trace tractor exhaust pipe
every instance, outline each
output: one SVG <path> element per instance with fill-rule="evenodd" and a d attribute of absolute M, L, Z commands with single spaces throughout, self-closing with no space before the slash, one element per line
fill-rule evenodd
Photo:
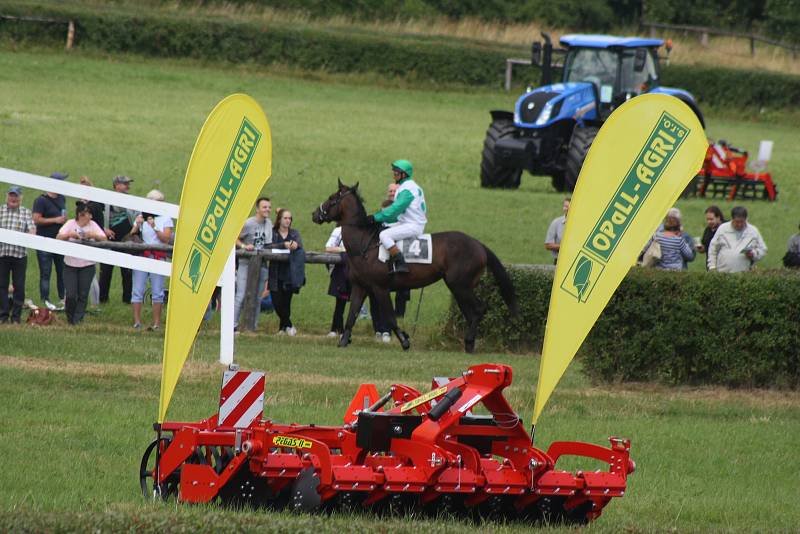
<path fill-rule="evenodd" d="M 551 39 L 549 34 L 542 32 L 541 34 L 544 41 L 544 45 L 541 50 L 542 51 L 541 72 L 541 85 L 548 85 L 552 83 L 552 51 L 553 49 Z"/>

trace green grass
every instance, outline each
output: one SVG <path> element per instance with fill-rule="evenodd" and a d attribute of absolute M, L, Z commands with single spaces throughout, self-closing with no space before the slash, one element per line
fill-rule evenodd
<path fill-rule="evenodd" d="M 269 525 L 280 530 L 310 526 L 327 532 L 344 526 L 358 530 L 389 529 L 481 530 L 469 525 L 398 520 L 386 524 L 368 515 L 328 520 L 262 512 L 245 514 L 199 507 L 158 507 L 143 503 L 135 481 L 139 458 L 152 436 L 150 425 L 156 413 L 160 371 L 161 336 L 134 335 L 125 328 L 7 327 L 0 331 L 0 343 L 7 348 L 0 361 L 5 379 L 0 382 L 0 449 L 6 468 L 0 471 L 0 531 L 13 524 L 28 524 L 34 529 L 50 524 L 77 531 L 94 524 L 111 531 L 132 523 L 153 531 L 162 521 L 177 521 L 186 526 L 210 521 L 209 525 L 238 524 Z M 545 448 L 553 440 L 580 440 L 604 444 L 608 435 L 631 437 L 638 469 L 631 477 L 626 498 L 615 500 L 592 528 L 600 531 L 677 529 L 681 531 L 708 530 L 793 529 L 797 511 L 794 475 L 800 468 L 792 437 L 800 432 L 800 399 L 795 392 L 731 392 L 715 389 L 670 389 L 650 386 L 592 387 L 580 372 L 578 362 L 568 372 L 539 425 L 536 443 Z M 401 354 L 397 348 L 369 342 L 339 351 L 331 341 L 317 336 L 285 341 L 269 336 L 241 336 L 236 359 L 245 367 L 268 371 L 265 412 L 276 421 L 337 424 L 359 383 L 374 382 L 381 391 L 396 381 L 424 389 L 432 375 L 453 374 L 473 363 L 495 361 L 513 365 L 516 380 L 506 393 L 511 403 L 527 421 L 531 410 L 537 360 L 526 355 L 465 355 L 455 352 L 428 350 Z M 201 335 L 176 391 L 169 415 L 170 420 L 199 420 L 216 412 L 220 368 L 215 364 L 217 340 L 213 333 Z M 522 525 L 510 525 L 507 531 L 522 531 Z"/>
<path fill-rule="evenodd" d="M 0 166 L 46 175 L 57 169 L 90 176 L 98 186 L 109 188 L 112 176 L 123 173 L 135 178 L 131 193 L 142 195 L 156 185 L 164 190 L 169 201 L 177 202 L 187 161 L 200 127 L 213 106 L 223 97 L 238 90 L 251 94 L 265 108 L 273 131 L 273 174 L 265 189 L 274 205 L 292 208 L 307 250 L 321 250 L 332 227 L 312 225 L 309 214 L 335 187 L 337 176 L 347 183 L 358 182 L 370 210 L 377 208 L 389 181 L 388 163 L 399 156 L 411 159 L 430 206 L 429 231 L 460 229 L 480 239 L 508 263 L 550 263 L 542 244 L 548 223 L 559 214 L 562 195 L 551 190 L 548 178 L 525 176 L 518 191 L 485 190 L 477 186 L 480 152 L 491 109 L 511 109 L 513 96 L 499 92 L 425 91 L 347 83 L 352 78 L 306 72 L 306 80 L 248 66 L 204 66 L 194 62 L 161 61 L 46 52 L 11 52 L 0 48 Z M 737 121 L 708 118 L 708 134 L 713 138 L 725 138 L 754 152 L 760 139 L 774 139 L 775 151 L 771 169 L 780 189 L 778 203 L 748 202 L 752 222 L 761 229 L 770 250 L 763 267 L 778 267 L 788 239 L 796 230 L 798 221 L 793 209 L 800 198 L 800 153 L 796 149 L 796 125 Z M 295 312 L 301 329 L 325 330 L 333 304 L 324 295 L 328 276 L 321 266 L 309 266 L 308 285 L 296 300 Z M 418 323 L 429 326 L 439 323 L 449 303 L 448 290 L 442 284 L 426 289 Z M 703 211 L 712 201 L 728 212 L 733 203 L 721 200 L 680 200 L 686 230 L 700 236 L 704 225 Z M 33 296 L 36 262 L 32 257 L 28 290 Z M 24 202 L 30 207 L 35 193 L 30 191 Z M 696 261 L 690 268 L 702 271 L 702 261 Z M 111 309 L 104 317 L 122 316 Z"/>
<path fill-rule="evenodd" d="M 389 180 L 388 163 L 399 157 L 411 158 L 431 207 L 429 230 L 459 229 L 476 236 L 510 263 L 549 263 L 542 242 L 548 222 L 559 213 L 562 195 L 551 191 L 548 179 L 525 177 L 520 191 L 489 191 L 478 188 L 478 164 L 489 108 L 510 109 L 513 97 L 499 92 L 433 92 L 347 83 L 349 79 L 314 73 L 301 78 L 243 67 L 0 50 L 0 166 L 46 175 L 57 169 L 91 176 L 97 185 L 109 187 L 115 173 L 134 177 L 133 193 L 142 195 L 157 183 L 176 202 L 187 160 L 200 126 L 215 103 L 231 92 L 245 91 L 261 102 L 271 122 L 274 144 L 274 172 L 265 190 L 276 206 L 290 206 L 309 250 L 320 250 L 331 228 L 311 225 L 309 212 L 334 189 L 337 177 L 360 185 L 369 206 L 376 208 Z M 486 530 L 485 526 L 415 520 L 378 520 L 369 516 L 315 517 L 233 512 L 204 507 L 161 507 L 142 503 L 136 483 L 139 456 L 150 439 L 157 405 L 162 336 L 130 331 L 130 310 L 114 301 L 80 327 L 0 328 L 0 456 L 5 462 L 0 474 L 0 530 L 218 530 L 222 529 L 403 531 Z M 553 440 L 579 440 L 605 444 L 608 435 L 630 436 L 638 467 L 625 498 L 615 501 L 591 528 L 598 531 L 705 530 L 745 531 L 797 529 L 796 438 L 800 433 L 800 398 L 796 392 L 730 392 L 719 389 L 670 389 L 645 385 L 595 386 L 587 382 L 577 361 L 569 370 L 540 421 L 536 442 L 545 447 Z M 333 303 L 325 294 L 327 276 L 322 267 L 309 266 L 309 285 L 298 295 L 294 313 L 302 338 L 290 340 L 264 335 L 237 338 L 237 360 L 245 367 L 268 371 L 266 411 L 274 420 L 336 424 L 360 382 L 375 382 L 382 389 L 394 381 L 424 387 L 433 375 L 453 374 L 473 363 L 492 361 L 512 364 L 517 374 L 508 399 L 527 421 L 531 410 L 538 360 L 531 355 L 483 354 L 468 357 L 440 340 L 437 333 L 450 299 L 443 285 L 426 290 L 414 344 L 410 353 L 369 341 L 367 327 L 360 325 L 353 347 L 339 351 L 324 337 Z M 754 151 L 762 137 L 777 141 L 772 170 L 782 192 L 777 203 L 747 203 L 771 250 L 763 265 L 777 267 L 787 238 L 796 229 L 798 130 L 794 125 L 735 121 L 709 117 L 709 133 Z M 217 333 L 213 324 L 199 338 L 174 397 L 168 418 L 195 420 L 214 414 L 218 392 Z M 688 231 L 700 235 L 706 200 L 680 201 Z M 27 291 L 37 298 L 35 258 L 31 258 Z M 265 320 L 261 331 L 275 331 L 274 318 Z M 414 326 L 415 298 L 405 327 Z M 522 531 L 523 525 L 508 525 L 500 531 Z M 24 203 L 29 206 L 35 194 L 29 190 Z"/>

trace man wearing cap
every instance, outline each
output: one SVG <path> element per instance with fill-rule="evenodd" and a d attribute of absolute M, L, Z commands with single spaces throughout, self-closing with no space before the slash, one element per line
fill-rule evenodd
<path fill-rule="evenodd" d="M 136 216 L 136 212 L 122 207 L 106 205 L 104 209 L 105 217 L 104 229 L 109 241 L 123 241 L 131 234 L 133 227 L 133 222 Z M 100 289 L 99 298 L 101 303 L 108 302 L 110 286 L 113 274 L 114 265 L 101 264 L 100 268 L 99 285 Z M 120 267 L 122 282 L 122 301 L 127 304 L 131 303 L 132 285 L 132 273 L 131 269 Z M 128 194 L 132 179 L 123 175 L 114 176 L 112 184 L 115 192 Z"/>
<path fill-rule="evenodd" d="M 40 275 L 39 281 L 40 299 L 49 310 L 63 309 L 65 295 L 63 277 L 63 255 L 37 250 L 36 252 Z M 33 204 L 32 215 L 33 221 L 36 226 L 36 235 L 55 239 L 61 227 L 66 221 L 66 206 L 64 196 L 54 192 L 46 192 L 37 197 Z M 50 302 L 50 279 L 53 265 L 55 265 L 57 288 L 57 295 L 61 303 L 57 306 Z M 50 177 L 57 180 L 65 180 L 69 174 L 58 172 L 53 172 Z"/>
<path fill-rule="evenodd" d="M 373 215 L 367 218 L 368 223 L 398 223 L 380 232 L 379 237 L 382 244 L 390 253 L 389 266 L 390 274 L 399 273 L 405 273 L 409 271 L 402 254 L 396 245 L 396 241 L 409 238 L 415 238 L 422 234 L 427 220 L 427 210 L 423 189 L 412 179 L 413 173 L 413 167 L 410 161 L 401 159 L 393 162 L 391 166 L 394 180 L 398 185 L 394 200 L 390 205 Z"/>
<path fill-rule="evenodd" d="M 25 247 L 0 242 L 0 323 L 20 323 L 22 306 L 25 298 L 25 284 L 27 261 L 27 253 Z M 35 234 L 36 228 L 32 219 L 31 211 L 21 206 L 22 196 L 22 189 L 17 186 L 13 186 L 8 189 L 6 203 L 0 206 L 0 228 L 20 232 Z M 9 274 L 14 288 L 13 297 L 13 305 L 10 305 L 8 296 Z"/>

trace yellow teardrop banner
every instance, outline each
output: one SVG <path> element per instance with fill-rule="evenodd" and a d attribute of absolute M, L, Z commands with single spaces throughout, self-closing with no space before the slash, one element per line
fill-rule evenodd
<path fill-rule="evenodd" d="M 708 144 L 703 128 L 693 111 L 677 98 L 665 95 L 642 95 L 630 100 L 614 111 L 599 131 L 584 162 L 571 202 L 552 288 L 532 421 L 535 424 L 556 385 L 616 289 L 663 218 L 701 166 Z"/>
<path fill-rule="evenodd" d="M 158 421 L 162 423 L 185 361 L 213 292 L 244 223 L 264 185 L 271 175 L 272 153 L 271 134 L 266 116 L 256 101 L 245 94 L 234 94 L 224 99 L 212 110 L 199 134 L 189 162 L 181 194 L 179 218 L 176 227 L 165 336 Z"/>

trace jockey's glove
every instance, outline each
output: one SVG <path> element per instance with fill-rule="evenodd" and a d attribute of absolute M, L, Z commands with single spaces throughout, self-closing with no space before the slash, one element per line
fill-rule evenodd
<path fill-rule="evenodd" d="M 373 215 L 370 215 L 366 217 L 365 222 L 366 220 L 365 225 L 368 226 L 374 226 L 376 223 L 375 219 Z"/>

